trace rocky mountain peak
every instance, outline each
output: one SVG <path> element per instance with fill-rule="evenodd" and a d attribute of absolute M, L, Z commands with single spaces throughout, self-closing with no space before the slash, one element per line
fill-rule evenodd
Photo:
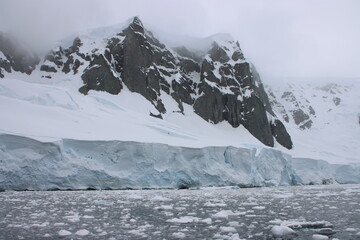
<path fill-rule="evenodd" d="M 211 48 L 208 53 L 211 59 L 211 60 L 221 62 L 219 63 L 224 63 L 229 61 L 230 59 L 227 54 L 226 50 L 224 48 L 220 47 L 218 43 L 214 41 L 211 47 Z"/>
<path fill-rule="evenodd" d="M 128 28 L 135 32 L 135 33 L 144 34 L 144 27 L 141 21 L 138 17 L 134 17 L 132 22 L 129 26 Z"/>
<path fill-rule="evenodd" d="M 225 120 L 235 128 L 242 125 L 254 136 L 267 146 L 274 146 L 274 139 L 287 148 L 292 148 L 291 139 L 284 126 L 272 110 L 259 76 L 250 63 L 246 61 L 238 42 L 225 39 L 216 39 L 204 57 L 183 47 L 173 50 L 168 48 L 146 29 L 139 18 L 135 17 L 129 25 L 113 36 L 98 39 L 82 37 L 75 38 L 72 45 L 68 48 L 58 47 L 49 52 L 43 59 L 40 70 L 48 78 L 56 77 L 60 72 L 79 76 L 83 83 L 79 91 L 86 95 L 91 90 L 107 92 L 111 94 L 120 94 L 125 85 L 129 90 L 140 94 L 153 104 L 157 111 L 149 114 L 160 118 L 169 111 L 163 102 L 164 96 L 169 95 L 177 104 L 179 113 L 184 114 L 184 104 L 190 105 L 199 116 L 205 120 L 216 124 Z"/>

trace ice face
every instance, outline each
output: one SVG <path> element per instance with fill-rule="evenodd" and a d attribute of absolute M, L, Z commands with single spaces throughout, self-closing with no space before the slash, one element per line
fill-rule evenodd
<path fill-rule="evenodd" d="M 11 135 L 0 135 L 0 189 L 28 189 L 36 190 L 53 189 L 114 189 L 137 188 L 188 188 L 206 186 L 214 186 L 235 185 L 248 187 L 308 184 L 325 184 L 334 182 L 349 183 L 360 182 L 358 175 L 359 166 L 353 165 L 332 165 L 323 161 L 308 159 L 293 159 L 277 150 L 264 148 L 258 152 L 252 149 L 229 147 L 214 147 L 194 148 L 176 147 L 163 144 L 116 141 L 86 141 L 66 139 L 54 142 L 41 142 L 30 138 Z"/>

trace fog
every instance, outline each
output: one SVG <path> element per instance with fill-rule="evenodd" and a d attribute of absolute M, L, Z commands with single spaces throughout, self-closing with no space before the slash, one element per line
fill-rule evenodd
<path fill-rule="evenodd" d="M 252 1 L 230 0 L 184 0 L 180 1 L 170 0 L 154 0 L 150 1 L 94 0 L 0 0 L 0 30 L 11 33 L 29 42 L 35 43 L 39 46 L 48 47 L 56 41 L 78 31 L 85 29 L 121 23 L 134 16 L 139 16 L 145 26 L 156 32 L 161 37 L 166 33 L 167 37 L 179 35 L 198 37 L 204 37 L 217 33 L 229 33 L 239 42 L 248 59 L 254 62 L 263 78 L 305 77 L 320 78 L 335 78 L 360 77 L 360 0 L 296 0 L 292 1 L 284 0 L 258 0 Z"/>

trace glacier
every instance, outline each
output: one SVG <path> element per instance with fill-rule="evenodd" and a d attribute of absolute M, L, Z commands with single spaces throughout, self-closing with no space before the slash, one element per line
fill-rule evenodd
<path fill-rule="evenodd" d="M 360 183 L 360 164 L 330 164 L 322 160 L 295 158 L 278 150 L 267 148 L 258 149 L 234 147 L 212 147 L 194 148 L 174 146 L 158 143 L 146 143 L 114 140 L 108 141 L 99 141 L 64 139 L 52 142 L 40 141 L 27 137 L 5 134 L 0 134 L 0 190 L 44 190 L 87 189 L 129 189 L 152 188 L 192 188 L 212 186 L 229 186 L 249 187 L 339 183 Z"/>

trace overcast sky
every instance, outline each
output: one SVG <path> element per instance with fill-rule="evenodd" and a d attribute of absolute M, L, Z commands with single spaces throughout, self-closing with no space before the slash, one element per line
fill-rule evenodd
<path fill-rule="evenodd" d="M 78 30 L 120 23 L 134 16 L 139 16 L 145 25 L 170 34 L 177 34 L 204 37 L 217 33 L 229 33 L 238 40 L 247 58 L 254 63 L 263 77 L 273 78 L 282 77 L 360 77 L 360 0 L 354 0 L 235 0 L 134 0 L 128 1 L 114 0 L 0 0 L 0 30 L 12 32 L 30 39 L 41 40 L 49 43 Z"/>

